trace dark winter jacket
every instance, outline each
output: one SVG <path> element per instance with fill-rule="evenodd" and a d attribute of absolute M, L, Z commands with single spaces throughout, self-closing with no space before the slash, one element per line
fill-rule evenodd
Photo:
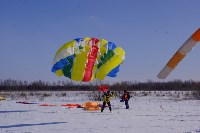
<path fill-rule="evenodd" d="M 122 97 L 122 100 L 129 100 L 130 99 L 130 95 L 129 92 L 125 92 Z"/>

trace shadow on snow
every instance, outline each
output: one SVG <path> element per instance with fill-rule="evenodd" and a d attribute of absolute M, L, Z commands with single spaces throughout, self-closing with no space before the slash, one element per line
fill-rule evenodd
<path fill-rule="evenodd" d="M 2 113 L 17 113 L 30 112 L 35 110 L 12 110 L 10 111 L 0 111 L 0 115 Z"/>
<path fill-rule="evenodd" d="M 49 123 L 45 123 L 31 124 L 20 124 L 12 125 L 4 126 L 0 126 L 0 128 L 8 128 L 21 127 L 32 126 L 45 125 L 57 124 L 68 123 L 66 122 L 47 122 Z"/>

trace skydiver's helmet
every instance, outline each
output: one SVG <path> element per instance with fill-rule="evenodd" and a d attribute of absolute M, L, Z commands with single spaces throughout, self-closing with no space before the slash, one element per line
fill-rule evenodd
<path fill-rule="evenodd" d="M 110 91 L 108 89 L 107 94 L 110 94 Z"/>

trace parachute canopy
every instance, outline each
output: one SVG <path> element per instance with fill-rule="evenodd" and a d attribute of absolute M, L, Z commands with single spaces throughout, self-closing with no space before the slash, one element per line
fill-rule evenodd
<path fill-rule="evenodd" d="M 99 92 L 107 92 L 109 88 L 109 86 L 99 86 L 98 89 Z"/>
<path fill-rule="evenodd" d="M 94 102 L 96 101 L 92 102 L 86 102 L 82 105 L 85 110 L 90 111 L 96 111 L 101 109 L 99 106 L 99 102 Z"/>
<path fill-rule="evenodd" d="M 198 30 L 193 33 L 191 37 L 189 37 L 189 38 L 177 51 L 168 62 L 165 66 L 160 72 L 157 76 L 159 79 L 165 79 L 175 68 L 178 64 L 192 49 L 200 40 L 200 27 Z"/>
<path fill-rule="evenodd" d="M 55 56 L 52 65 L 53 63 L 52 69 L 51 71 L 55 73 L 57 76 L 64 76 L 70 78 L 71 80 L 88 82 L 91 81 L 96 78 L 96 79 L 103 80 L 106 76 L 113 77 L 117 77 L 116 73 L 119 72 L 119 68 L 121 63 L 122 63 L 125 58 L 125 54 L 124 50 L 120 47 L 118 47 L 112 42 L 108 42 L 108 41 L 104 39 L 90 38 L 84 37 L 86 38 L 78 38 L 71 41 L 65 44 L 61 47 L 58 50 Z"/>
<path fill-rule="evenodd" d="M 0 102 L 2 100 L 6 100 L 6 98 L 2 97 L 1 95 L 0 98 Z"/>
<path fill-rule="evenodd" d="M 61 104 L 61 106 L 65 106 L 69 108 L 78 108 L 79 107 L 80 109 L 81 105 L 79 104 Z"/>

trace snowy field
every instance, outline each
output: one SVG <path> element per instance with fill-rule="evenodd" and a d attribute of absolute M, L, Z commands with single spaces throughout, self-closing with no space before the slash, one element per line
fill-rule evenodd
<path fill-rule="evenodd" d="M 39 96 L 32 95 L 23 97 L 18 97 L 19 93 L 14 96 L 10 94 L 5 101 L 0 101 L 0 133 L 200 133 L 200 100 L 185 100 L 179 96 L 175 98 L 168 92 L 169 95 L 159 95 L 156 93 L 151 93 L 154 95 L 138 95 L 134 94 L 130 101 L 130 109 L 126 111 L 124 103 L 120 102 L 120 98 L 114 98 L 111 100 L 112 108 L 112 113 L 110 113 L 108 108 L 105 108 L 104 112 L 96 111 L 87 111 L 80 108 L 69 108 L 61 106 L 61 104 L 74 103 L 82 104 L 87 101 L 91 101 L 91 94 L 87 94 L 87 92 L 68 92 L 65 94 L 60 95 L 56 94 L 52 94 L 42 98 Z M 49 107 L 37 106 L 43 103 L 56 104 L 56 106 Z M 34 104 L 20 104 L 19 101 L 26 101 L 36 103 Z"/>

